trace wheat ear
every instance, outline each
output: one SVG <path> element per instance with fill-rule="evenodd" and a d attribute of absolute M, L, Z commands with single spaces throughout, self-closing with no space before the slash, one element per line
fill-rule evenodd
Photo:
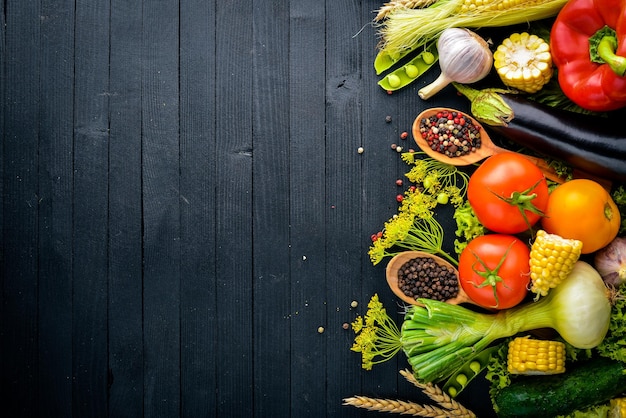
<path fill-rule="evenodd" d="M 421 405 L 416 403 L 405 401 L 389 399 L 372 398 L 364 396 L 355 396 L 353 397 L 344 399 L 344 405 L 348 405 L 372 411 L 394 413 L 419 417 L 440 418 L 445 418 L 450 417 L 449 412 L 435 406 L 427 405 Z"/>
<path fill-rule="evenodd" d="M 439 404 L 443 408 L 447 409 L 453 417 L 475 417 L 474 413 L 466 408 L 461 404 L 453 399 L 448 394 L 444 392 L 437 386 L 431 383 L 426 383 L 426 384 L 419 382 L 409 370 L 406 369 L 399 372 L 408 382 L 421 389 L 423 393 L 427 395 L 431 399 Z"/>

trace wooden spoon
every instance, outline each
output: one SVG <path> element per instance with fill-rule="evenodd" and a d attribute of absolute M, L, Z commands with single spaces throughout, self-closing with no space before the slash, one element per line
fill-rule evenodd
<path fill-rule="evenodd" d="M 413 259 L 421 257 L 427 257 L 439 264 L 450 268 L 454 271 L 458 282 L 459 278 L 459 272 L 452 264 L 440 257 L 429 253 L 418 251 L 405 251 L 394 256 L 387 265 L 386 270 L 386 277 L 389 285 L 394 294 L 408 304 L 417 305 L 422 305 L 411 297 L 406 295 L 398 286 L 398 271 L 405 263 Z M 457 296 L 445 302 L 451 304 L 473 303 L 468 296 L 463 290 L 459 282 Z"/>
<path fill-rule="evenodd" d="M 427 109 L 418 115 L 413 124 L 412 131 L 414 139 L 419 147 L 429 156 L 444 163 L 457 166 L 464 166 L 476 163 L 492 155 L 507 152 L 515 153 L 516 152 L 499 147 L 494 144 L 486 131 L 479 122 L 471 116 L 463 112 L 449 108 L 436 107 Z M 442 111 L 455 112 L 462 113 L 472 121 L 472 123 L 480 128 L 481 147 L 475 151 L 462 156 L 451 158 L 437 151 L 431 149 L 426 140 L 422 138 L 420 131 L 420 125 L 421 121 L 434 115 Z M 516 153 L 527 158 L 540 168 L 544 174 L 546 178 L 562 184 L 566 180 L 562 178 L 549 165 L 545 160 L 524 154 Z"/>

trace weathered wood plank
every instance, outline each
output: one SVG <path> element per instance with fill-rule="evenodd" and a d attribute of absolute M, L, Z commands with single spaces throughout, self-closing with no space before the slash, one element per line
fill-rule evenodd
<path fill-rule="evenodd" d="M 72 395 L 73 353 L 72 323 L 73 253 L 72 249 L 73 227 L 73 164 L 74 38 L 74 1 L 64 0 L 41 1 L 41 55 L 40 87 L 41 93 L 40 109 L 39 168 L 40 219 L 39 224 L 38 349 L 39 354 L 38 403 L 40 410 L 50 416 L 72 416 Z"/>
<path fill-rule="evenodd" d="M 288 416 L 290 412 L 290 345 L 290 327 L 288 317 L 290 306 L 290 262 L 289 195 L 290 191 L 289 172 L 289 5 L 287 0 L 255 2 L 253 18 L 253 129 L 253 216 L 254 328 L 254 366 L 255 414 L 262 416 Z"/>
<path fill-rule="evenodd" d="M 111 5 L 110 21 L 111 26 L 110 55 L 110 92 L 109 97 L 110 119 L 109 147 L 108 238 L 109 253 L 108 264 L 108 313 L 109 387 L 109 417 L 143 417 L 144 372 L 143 355 L 143 312 L 142 205 L 142 3 L 122 0 L 112 0 Z"/>
<path fill-rule="evenodd" d="M 253 250 L 252 237 L 253 199 L 252 166 L 253 162 L 252 123 L 252 82 L 253 78 L 252 51 L 253 46 L 252 29 L 253 3 L 243 0 L 216 3 L 216 106 L 216 181 L 215 185 L 216 201 L 216 261 L 216 288 L 217 332 L 216 355 L 219 360 L 216 369 L 218 416 L 253 416 L 254 405 L 253 346 Z"/>
<path fill-rule="evenodd" d="M 325 116 L 325 6 L 324 2 L 312 2 L 304 0 L 293 0 L 291 4 L 289 73 L 290 135 L 293 139 L 289 148 L 291 249 L 291 303 L 289 320 L 291 324 L 291 416 L 326 416 L 326 388 L 324 383 L 328 377 L 324 366 L 326 354 L 326 335 L 317 333 L 318 326 L 326 327 L 326 280 L 325 271 L 327 262 L 325 244 L 327 229 L 325 224 L 328 203 L 326 199 Z"/>
<path fill-rule="evenodd" d="M 328 375 L 327 384 L 326 411 L 328 416 L 346 415 L 354 416 L 359 412 L 341 406 L 343 398 L 360 389 L 359 369 L 355 365 L 355 354 L 349 350 L 351 345 L 350 334 L 341 327 L 351 307 L 351 302 L 360 296 L 361 265 L 364 254 L 361 237 L 361 194 L 363 185 L 362 156 L 357 151 L 362 144 L 362 97 L 360 88 L 361 70 L 361 54 L 360 39 L 353 37 L 362 27 L 360 1 L 335 2 L 326 1 L 326 146 L 325 150 L 326 166 L 326 194 L 327 198 L 326 217 L 327 232 L 326 241 L 326 331 L 324 335 L 327 344 L 326 365 Z"/>
<path fill-rule="evenodd" d="M 39 97 L 39 70 L 41 62 L 39 17 L 42 9 L 38 2 L 27 2 L 17 1 L 3 1 L 3 54 L 2 58 L 3 74 L 1 90 L 3 111 L 2 148 L 2 168 L 3 172 L 2 197 L 2 259 L 1 267 L 2 300 L 0 307 L 0 334 L 2 338 L 0 346 L 0 388 L 4 400 L 3 409 L 6 414 L 16 417 L 28 417 L 38 415 L 38 331 L 37 316 L 38 256 L 38 219 L 39 197 L 38 177 Z"/>
<path fill-rule="evenodd" d="M 75 12 L 76 24 L 74 102 L 74 149 L 72 270 L 73 274 L 72 324 L 73 346 L 73 411 L 76 416 L 89 417 L 107 413 L 108 400 L 107 391 L 108 361 L 107 346 L 107 285 L 108 247 L 107 243 L 108 195 L 108 122 L 109 54 L 109 3 L 101 2 L 96 3 L 85 1 L 76 1 Z"/>
<path fill-rule="evenodd" d="M 179 6 L 176 0 L 160 0 L 143 2 L 142 77 L 142 170 L 144 265 L 143 295 L 144 299 L 144 402 L 145 414 L 149 416 L 176 416 L 180 409 L 180 282 L 181 276 L 180 213 L 179 72 Z"/>
<path fill-rule="evenodd" d="M 216 235 L 216 188 L 217 142 L 215 131 L 217 116 L 215 94 L 220 82 L 216 80 L 215 3 L 202 0 L 182 0 L 180 10 L 181 27 L 180 36 L 180 71 L 181 195 L 181 415 L 190 417 L 217 416 L 216 393 L 216 368 L 219 360 L 216 354 L 217 333 L 216 326 Z"/>

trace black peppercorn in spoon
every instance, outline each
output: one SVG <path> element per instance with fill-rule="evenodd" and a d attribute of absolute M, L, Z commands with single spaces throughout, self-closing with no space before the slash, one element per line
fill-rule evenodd
<path fill-rule="evenodd" d="M 458 283 L 459 274 L 458 271 L 452 264 L 440 257 L 426 252 L 418 251 L 406 251 L 398 254 L 390 260 L 386 268 L 386 277 L 389 285 L 394 294 L 407 303 L 415 305 L 421 305 L 414 296 L 410 296 L 404 293 L 402 289 L 398 286 L 399 270 L 405 263 L 418 258 L 427 258 L 439 265 L 452 270 L 456 278 L 458 291 L 454 297 L 445 300 L 446 303 L 454 304 L 467 303 L 473 303 Z"/>

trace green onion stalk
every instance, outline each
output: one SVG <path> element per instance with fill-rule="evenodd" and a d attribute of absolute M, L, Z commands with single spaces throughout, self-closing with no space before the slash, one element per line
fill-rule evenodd
<path fill-rule="evenodd" d="M 402 325 L 399 329 L 387 313 L 375 294 L 370 301 L 365 319 L 358 317 L 352 325 L 356 335 L 352 350 L 362 354 L 362 367 L 369 370 L 375 364 L 388 360 L 400 351 L 404 351 L 417 379 L 426 382 L 439 382 L 449 377 L 471 357 L 483 351 L 498 339 L 509 337 L 521 332 L 544 328 L 556 329 L 563 339 L 576 348 L 592 348 L 600 344 L 608 330 L 611 310 L 609 295 L 601 277 L 589 264 L 578 261 L 568 278 L 541 300 L 494 313 L 477 312 L 460 305 L 454 305 L 431 299 L 418 299 L 419 305 L 412 305 L 406 308 Z"/>

